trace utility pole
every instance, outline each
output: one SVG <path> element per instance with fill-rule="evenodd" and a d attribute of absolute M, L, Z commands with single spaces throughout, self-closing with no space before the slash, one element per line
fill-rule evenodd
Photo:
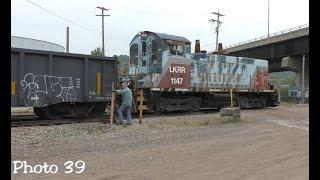
<path fill-rule="evenodd" d="M 270 0 L 268 0 L 268 39 L 269 37 L 269 23 L 270 9 Z"/>
<path fill-rule="evenodd" d="M 66 53 L 69 53 L 69 27 L 67 27 L 66 32 Z"/>
<path fill-rule="evenodd" d="M 101 16 L 102 18 L 102 48 L 103 56 L 105 56 L 105 51 L 104 36 L 104 16 L 111 16 L 109 15 L 104 15 L 104 11 L 108 11 L 110 9 L 107 9 L 101 6 L 102 7 L 98 7 L 96 8 L 101 9 L 101 13 L 102 11 L 101 15 L 95 15 L 97 16 Z"/>
<path fill-rule="evenodd" d="M 219 21 L 220 17 L 220 16 L 224 16 L 224 15 L 219 13 L 219 11 L 218 12 L 214 12 L 210 13 L 213 14 L 217 15 L 217 20 L 213 19 L 208 20 L 213 23 L 216 22 L 217 22 L 216 31 L 216 52 L 218 52 L 218 40 L 219 32 L 219 28 L 221 24 L 222 23 L 224 22 Z"/>

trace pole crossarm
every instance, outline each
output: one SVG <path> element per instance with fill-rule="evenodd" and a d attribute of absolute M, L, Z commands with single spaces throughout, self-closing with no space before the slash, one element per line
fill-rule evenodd
<path fill-rule="evenodd" d="M 101 6 L 101 7 L 98 6 L 96 7 L 102 10 L 110 10 L 106 8 L 105 8 Z"/>
<path fill-rule="evenodd" d="M 219 14 L 219 10 L 218 12 L 211 12 L 211 14 L 214 14 L 218 16 L 226 16 L 224 15 L 220 13 Z"/>

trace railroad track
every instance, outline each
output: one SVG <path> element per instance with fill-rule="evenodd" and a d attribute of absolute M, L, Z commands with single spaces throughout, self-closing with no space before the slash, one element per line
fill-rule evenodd
<path fill-rule="evenodd" d="M 99 122 L 106 122 L 110 119 L 108 114 L 104 114 L 100 116 L 92 117 L 72 117 L 63 119 L 55 120 L 49 120 L 39 119 L 39 117 L 34 114 L 12 114 L 11 117 L 11 127 L 30 126 L 47 126 L 56 125 L 69 124 L 78 123 Z M 143 115 L 143 118 L 161 117 L 162 116 L 171 117 L 178 116 L 204 114 L 208 114 L 220 112 L 218 110 L 214 109 L 204 109 L 204 110 L 196 112 L 169 112 L 165 113 L 155 114 L 148 113 Z M 138 114 L 132 114 L 133 119 L 134 118 L 139 118 Z"/>
<path fill-rule="evenodd" d="M 62 119 L 56 120 L 49 120 L 39 119 L 38 116 L 34 115 L 24 115 L 20 116 L 11 116 L 11 127 L 30 126 L 43 126 L 58 125 L 67 124 L 78 123 L 97 122 L 105 122 L 108 117 L 109 116 L 103 115 L 105 116 L 89 117 L 75 117 Z"/>

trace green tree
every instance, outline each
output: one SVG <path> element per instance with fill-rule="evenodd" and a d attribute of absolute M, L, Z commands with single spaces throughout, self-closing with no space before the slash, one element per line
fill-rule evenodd
<path fill-rule="evenodd" d="M 125 55 L 119 55 L 118 58 L 119 64 L 120 76 L 123 76 L 128 75 L 129 71 L 129 56 Z"/>
<path fill-rule="evenodd" d="M 120 64 L 125 63 L 129 63 L 129 56 L 125 55 L 119 55 L 118 57 L 119 63 L 122 63 Z"/>
<path fill-rule="evenodd" d="M 282 85 L 291 85 L 295 83 L 296 75 L 294 72 L 288 71 L 284 71 L 282 72 L 278 72 L 270 73 L 269 76 L 274 78 L 278 78 L 279 79 L 279 83 Z"/>
<path fill-rule="evenodd" d="M 103 54 L 102 50 L 98 47 L 97 48 L 91 51 L 91 55 L 98 56 L 103 56 Z"/>

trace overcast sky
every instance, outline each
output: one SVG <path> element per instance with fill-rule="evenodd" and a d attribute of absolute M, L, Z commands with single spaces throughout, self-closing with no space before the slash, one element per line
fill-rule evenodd
<path fill-rule="evenodd" d="M 163 33 L 184 36 L 192 42 L 192 51 L 196 39 L 200 39 L 201 49 L 210 51 L 215 48 L 215 40 L 214 27 L 208 20 L 216 17 L 209 13 L 215 11 L 226 15 L 221 18 L 222 23 L 218 42 L 222 42 L 224 46 L 238 42 L 266 35 L 268 31 L 268 0 L 193 0 L 187 1 L 175 0 L 73 0 L 11 0 L 11 34 L 15 36 L 19 36 L 38 39 L 56 43 L 65 47 L 66 41 L 66 27 L 70 26 L 70 52 L 75 53 L 90 54 L 91 50 L 97 47 L 101 47 L 101 17 L 95 16 L 97 14 L 101 14 L 101 10 L 95 7 L 102 6 L 111 9 L 106 12 L 112 16 L 105 17 L 105 36 L 106 56 L 128 54 L 129 47 L 129 43 L 134 36 L 140 31 L 146 30 Z M 309 23 L 309 0 L 270 0 L 270 33 L 272 33 L 304 24 Z M 75 23 L 70 23 L 55 16 L 27 1 L 31 1 L 48 10 Z"/>

